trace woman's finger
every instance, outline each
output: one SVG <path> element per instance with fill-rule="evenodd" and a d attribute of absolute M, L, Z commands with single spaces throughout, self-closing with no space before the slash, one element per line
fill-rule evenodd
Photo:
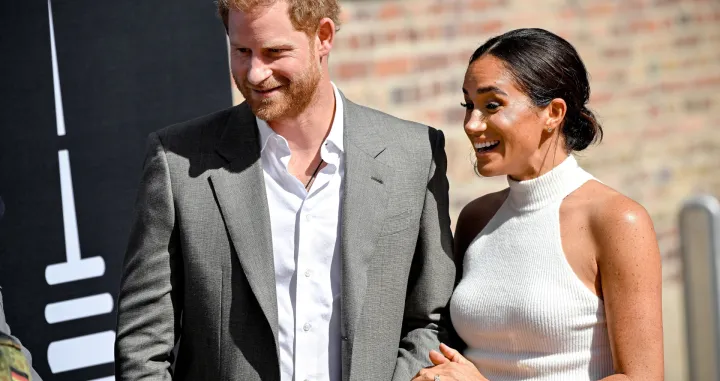
<path fill-rule="evenodd" d="M 470 362 L 462 356 L 458 351 L 446 345 L 441 343 L 440 345 L 440 349 L 443 355 L 451 361 L 453 362 L 460 363 L 465 363 Z"/>
<path fill-rule="evenodd" d="M 431 350 L 429 356 L 430 359 L 433 364 L 437 366 L 438 365 L 444 364 L 449 362 L 451 361 L 442 354 L 441 353 L 434 350 Z"/>

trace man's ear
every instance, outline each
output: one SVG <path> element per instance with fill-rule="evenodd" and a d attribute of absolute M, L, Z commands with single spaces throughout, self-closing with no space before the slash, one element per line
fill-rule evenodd
<path fill-rule="evenodd" d="M 323 18 L 320 22 L 318 26 L 316 37 L 316 47 L 318 56 L 321 60 L 325 57 L 329 55 L 332 49 L 336 32 L 336 26 L 332 19 L 328 18 Z"/>

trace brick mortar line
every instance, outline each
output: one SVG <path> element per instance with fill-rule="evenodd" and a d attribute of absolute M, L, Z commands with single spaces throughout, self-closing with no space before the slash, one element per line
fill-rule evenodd
<path fill-rule="evenodd" d="M 427 12 L 420 12 L 410 15 L 405 15 L 390 19 L 380 19 L 376 18 L 361 20 L 355 20 L 351 19 L 343 25 L 341 32 L 360 33 L 370 27 L 377 31 L 385 32 L 393 30 L 399 27 L 434 25 L 438 22 L 438 17 L 453 19 L 445 25 L 452 25 L 460 21 L 471 21 L 479 24 L 489 21 L 501 21 L 511 27 L 525 26 L 530 22 L 534 24 L 553 25 L 556 30 L 565 29 L 569 26 L 580 26 L 584 28 L 589 28 L 595 26 L 604 26 L 613 21 L 621 25 L 631 24 L 635 22 L 664 20 L 670 18 L 673 22 L 669 29 L 662 31 L 672 31 L 682 28 L 686 25 L 679 25 L 676 20 L 681 14 L 686 13 L 692 17 L 720 11 L 712 4 L 703 4 L 687 10 L 677 9 L 677 6 L 664 8 L 648 7 L 643 8 L 642 14 L 630 14 L 621 10 L 595 17 L 590 13 L 567 17 L 560 14 L 556 11 L 536 12 L 525 11 L 526 5 L 516 7 L 522 9 L 522 13 L 509 17 L 513 7 L 494 7 L 489 10 L 467 11 L 459 13 L 427 16 Z M 649 31 L 642 30 L 632 33 L 654 35 L 657 31 Z M 690 25 L 697 25 L 698 21 L 690 20 Z M 707 21 L 702 22 L 713 25 Z"/>

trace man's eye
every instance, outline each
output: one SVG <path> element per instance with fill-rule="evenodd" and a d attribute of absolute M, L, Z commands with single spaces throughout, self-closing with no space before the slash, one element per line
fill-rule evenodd
<path fill-rule="evenodd" d="M 248 53 L 249 51 L 249 49 L 245 48 L 237 48 L 236 51 L 238 51 L 240 53 Z"/>
<path fill-rule="evenodd" d="M 275 48 L 271 48 L 273 49 L 268 49 L 269 52 L 273 54 L 278 54 L 282 52 L 283 50 L 284 49 Z"/>

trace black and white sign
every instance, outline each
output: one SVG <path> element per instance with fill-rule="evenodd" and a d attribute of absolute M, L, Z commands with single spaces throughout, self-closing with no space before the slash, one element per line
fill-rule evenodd
<path fill-rule="evenodd" d="M 6 205 L 4 218 L 0 222 L 0 279 L 8 321 L 14 333 L 32 351 L 34 366 L 45 380 L 112 380 L 116 297 L 125 246 L 144 154 L 146 134 L 156 129 L 232 105 L 224 30 L 211 1 L 189 1 L 26 0 L 1 2 L 0 9 L 0 176 L 0 193 Z"/>

